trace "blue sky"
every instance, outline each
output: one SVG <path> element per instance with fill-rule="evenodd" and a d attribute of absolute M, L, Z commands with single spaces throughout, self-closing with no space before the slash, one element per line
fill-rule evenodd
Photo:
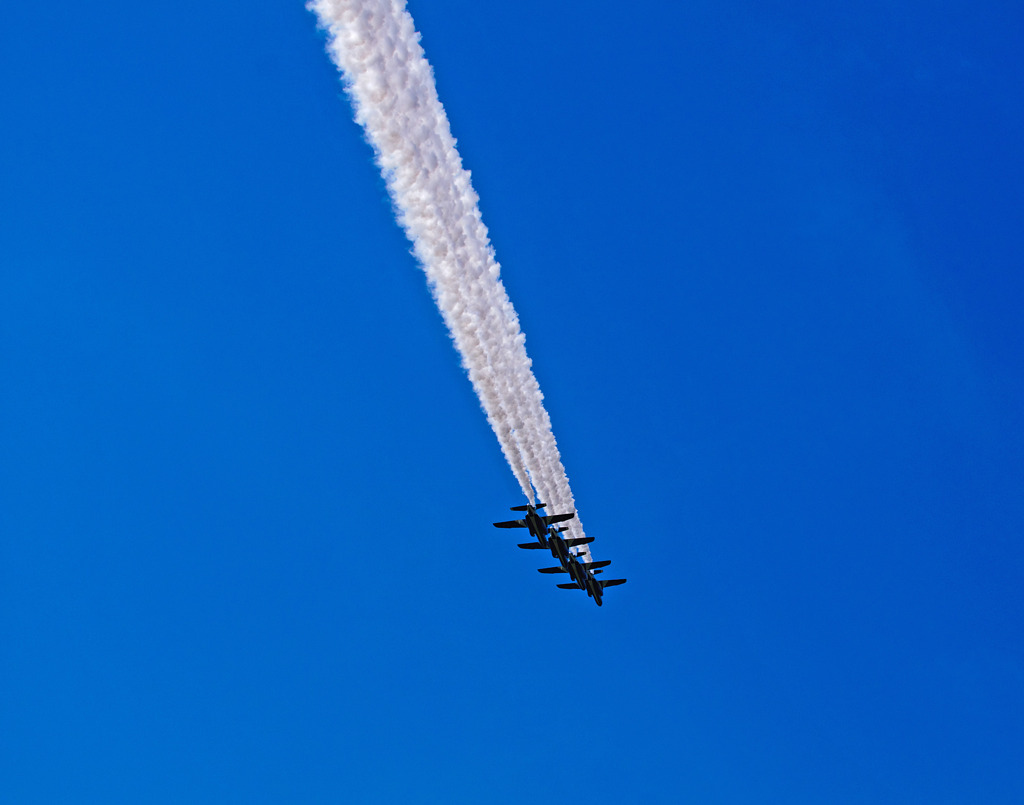
<path fill-rule="evenodd" d="M 1024 797 L 1024 547 L 1024 326 L 1021 12 L 1012 3 L 861 3 L 843 10 L 807 3 L 589 3 L 585 10 L 532 1 L 410 3 L 519 316 L 594 555 L 630 580 L 598 607 L 535 572 L 536 559 L 490 525 L 521 500 L 405 242 L 311 14 L 298 3 L 92 4 L 57 2 L 5 6 L 0 26 L 2 92 L 0 278 L 0 798 L 10 802 L 562 802 L 586 792 L 614 801 L 725 803 L 1021 802 Z"/>

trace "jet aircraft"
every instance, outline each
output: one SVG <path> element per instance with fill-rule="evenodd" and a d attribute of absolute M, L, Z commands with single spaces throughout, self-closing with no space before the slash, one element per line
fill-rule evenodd
<path fill-rule="evenodd" d="M 573 519 L 576 513 L 572 512 L 566 514 L 548 515 L 541 514 L 537 510 L 545 507 L 545 503 L 538 503 L 534 505 L 529 504 L 522 506 L 511 507 L 511 511 L 526 512 L 524 519 L 494 523 L 494 527 L 505 528 L 528 528 L 531 535 L 537 538 L 540 542 L 542 547 L 547 547 L 544 543 L 548 528 L 551 524 Z"/>
<path fill-rule="evenodd" d="M 538 572 L 547 574 L 558 573 L 568 573 L 576 584 L 571 586 L 586 585 L 585 577 L 589 571 L 595 573 L 603 572 L 599 569 L 610 565 L 610 560 L 584 562 L 580 562 L 574 555 L 570 555 L 569 561 L 564 562 L 560 567 L 539 568 Z"/>
<path fill-rule="evenodd" d="M 590 597 L 594 598 L 595 602 L 599 607 L 603 605 L 602 597 L 604 588 L 606 587 L 624 584 L 628 580 L 622 579 L 598 580 L 594 574 L 588 570 L 584 570 L 582 580 L 571 583 L 558 584 L 557 587 L 564 589 L 584 589 Z"/>
<path fill-rule="evenodd" d="M 549 529 L 547 533 L 535 542 L 517 544 L 520 549 L 547 549 L 551 551 L 553 558 L 562 561 L 562 556 L 569 555 L 568 548 L 590 543 L 594 537 L 562 539 L 556 532 L 567 530 L 563 527 L 559 529 Z"/>
<path fill-rule="evenodd" d="M 580 555 L 571 553 L 568 549 L 592 542 L 594 538 L 572 538 L 566 539 L 560 536 L 560 532 L 566 531 L 567 527 L 556 528 L 549 528 L 546 547 L 550 550 L 553 557 L 558 561 L 565 572 L 569 572 L 570 563 L 578 559 Z M 558 569 L 551 569 L 543 572 L 558 572 Z M 597 565 L 602 568 L 605 565 Z"/>

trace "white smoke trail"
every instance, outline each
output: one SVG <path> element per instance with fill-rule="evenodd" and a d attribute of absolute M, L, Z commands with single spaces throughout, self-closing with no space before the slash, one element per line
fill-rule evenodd
<path fill-rule="evenodd" d="M 505 291 L 468 172 L 464 169 L 417 32 L 403 0 L 311 0 L 307 5 L 329 34 L 328 51 L 341 72 L 357 118 L 373 148 L 396 209 L 396 215 L 407 234 L 484 411 L 515 476 L 528 499 L 534 501 L 534 488 L 550 513 L 576 510 L 540 390 L 531 367 L 516 313 Z M 584 536 L 578 519 L 569 522 L 569 536 Z"/>

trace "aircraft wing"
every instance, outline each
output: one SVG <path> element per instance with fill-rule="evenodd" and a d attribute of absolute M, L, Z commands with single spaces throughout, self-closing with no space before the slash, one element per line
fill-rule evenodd
<path fill-rule="evenodd" d="M 575 512 L 571 512 L 566 514 L 548 515 L 542 516 L 545 523 L 549 525 L 554 523 L 566 521 L 575 518 Z"/>
<path fill-rule="evenodd" d="M 574 582 L 572 583 L 562 583 L 555 585 L 561 589 L 584 589 Z"/>
<path fill-rule="evenodd" d="M 525 520 L 515 520 L 511 521 L 508 521 L 492 523 L 495 527 L 504 528 L 523 528 L 527 527 Z"/>
<path fill-rule="evenodd" d="M 547 550 L 547 546 L 544 545 L 538 542 L 532 542 L 530 543 L 518 544 L 518 547 L 524 549 L 543 549 Z"/>
<path fill-rule="evenodd" d="M 602 588 L 611 586 L 620 585 L 626 583 L 627 579 L 613 579 L 609 580 L 602 580 L 599 582 Z"/>

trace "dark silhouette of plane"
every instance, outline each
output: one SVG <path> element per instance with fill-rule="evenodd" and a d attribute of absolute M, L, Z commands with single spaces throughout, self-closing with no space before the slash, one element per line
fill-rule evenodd
<path fill-rule="evenodd" d="M 539 569 L 539 572 L 545 573 L 568 572 L 572 578 L 576 580 L 575 569 L 579 563 L 580 555 L 571 553 L 569 549 L 593 541 L 593 538 L 573 538 L 565 539 L 560 536 L 560 532 L 566 531 L 567 527 L 557 528 L 550 528 L 547 537 L 547 545 L 553 557 L 560 563 L 560 567 Z M 610 563 L 606 561 L 602 563 L 597 563 L 596 567 L 603 567 Z"/>
<path fill-rule="evenodd" d="M 546 549 L 551 551 L 553 557 L 561 562 L 563 556 L 569 556 L 568 548 L 590 543 L 594 537 L 564 539 L 556 533 L 567 529 L 564 527 L 559 529 L 549 529 L 544 536 L 540 537 L 536 542 L 517 544 L 520 549 Z"/>
<path fill-rule="evenodd" d="M 539 568 L 538 572 L 547 574 L 558 573 L 568 573 L 569 575 L 577 585 L 585 585 L 585 575 L 590 571 L 594 573 L 599 573 L 603 571 L 599 570 L 611 564 L 610 560 L 584 562 L 580 562 L 576 556 L 570 555 L 569 560 L 557 567 L 543 568 Z"/>
<path fill-rule="evenodd" d="M 573 519 L 576 513 L 572 512 L 566 514 L 550 515 L 540 514 L 537 510 L 545 507 L 545 503 L 538 503 L 534 505 L 529 504 L 522 506 L 511 507 L 511 511 L 526 512 L 524 519 L 493 523 L 495 527 L 504 528 L 528 528 L 531 535 L 537 538 L 543 544 L 550 524 Z M 547 547 L 545 543 L 540 547 Z"/>
<path fill-rule="evenodd" d="M 621 579 L 598 580 L 594 574 L 596 571 L 592 572 L 587 569 L 582 569 L 582 579 L 570 583 L 558 584 L 557 587 L 564 589 L 584 589 L 590 597 L 594 598 L 595 602 L 599 607 L 603 605 L 602 597 L 604 588 L 624 584 L 627 580 Z"/>

